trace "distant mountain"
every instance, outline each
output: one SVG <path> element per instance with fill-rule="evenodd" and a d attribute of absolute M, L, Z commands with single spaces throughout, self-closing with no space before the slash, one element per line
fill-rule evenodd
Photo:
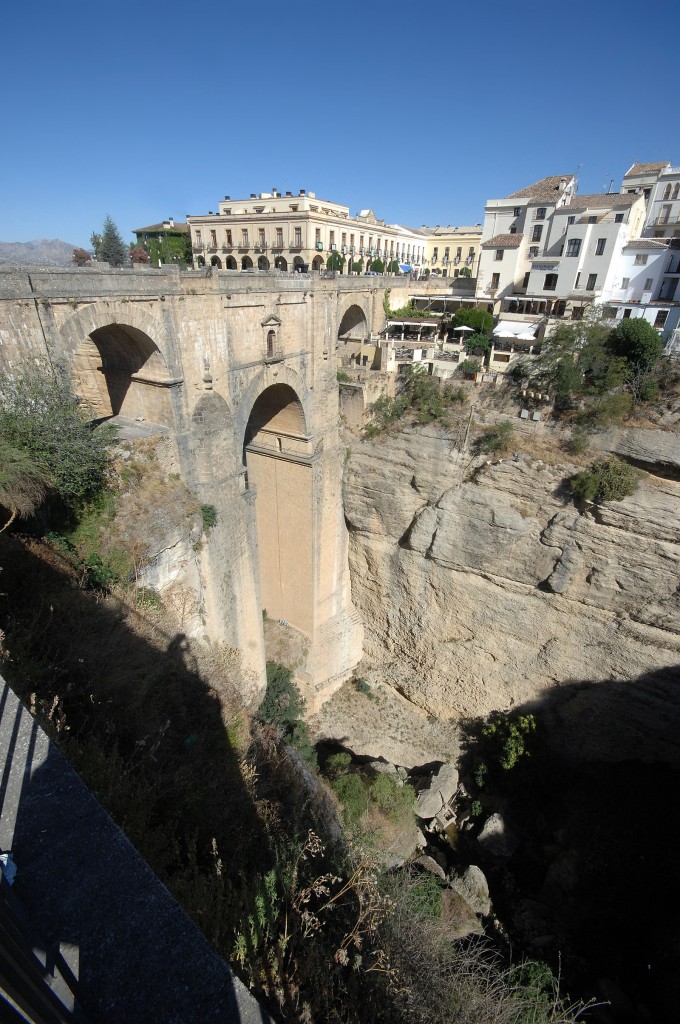
<path fill-rule="evenodd" d="M 73 250 L 78 247 L 58 239 L 38 239 L 27 242 L 0 242 L 0 264 L 12 263 L 24 265 L 28 264 L 39 265 L 70 265 L 72 261 Z"/>

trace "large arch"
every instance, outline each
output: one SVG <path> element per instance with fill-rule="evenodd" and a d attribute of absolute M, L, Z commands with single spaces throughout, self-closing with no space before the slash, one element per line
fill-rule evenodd
<path fill-rule="evenodd" d="M 236 260 L 233 256 L 227 256 L 225 263 L 225 269 L 230 270 L 237 270 L 238 268 Z"/>
<path fill-rule="evenodd" d="M 323 258 L 318 255 L 313 258 L 312 264 L 312 269 L 317 272 L 323 269 Z"/>
<path fill-rule="evenodd" d="M 293 262 L 293 268 L 295 272 L 301 272 L 305 265 L 304 259 L 300 256 L 295 256 Z"/>
<path fill-rule="evenodd" d="M 274 383 L 262 390 L 251 406 L 244 434 L 243 451 L 247 472 L 248 488 L 254 490 L 259 560 L 259 572 L 262 604 L 272 618 L 282 619 L 311 637 L 314 627 L 314 519 L 312 451 L 302 399 L 295 389 L 286 383 Z"/>
<path fill-rule="evenodd" d="M 222 269 L 222 263 L 219 257 L 215 255 L 211 259 L 211 266 L 218 269 Z"/>
<path fill-rule="evenodd" d="M 338 330 L 338 338 L 345 340 L 352 338 L 365 339 L 368 335 L 368 324 L 366 314 L 362 307 L 357 304 L 352 304 L 347 308 L 342 317 Z"/>
<path fill-rule="evenodd" d="M 241 270 L 251 269 L 253 266 L 252 259 L 248 256 L 243 256 L 241 262 Z"/>
<path fill-rule="evenodd" d="M 260 256 L 258 259 L 258 269 L 262 271 L 268 271 L 270 266 L 268 258 L 265 256 Z"/>
<path fill-rule="evenodd" d="M 287 260 L 282 256 L 277 256 L 275 259 L 275 268 L 282 271 L 287 271 L 288 267 Z"/>

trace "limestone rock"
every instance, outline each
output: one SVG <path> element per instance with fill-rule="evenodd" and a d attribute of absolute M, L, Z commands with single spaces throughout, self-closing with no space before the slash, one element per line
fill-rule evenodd
<path fill-rule="evenodd" d="M 391 690 L 441 719 L 475 716 L 540 700 L 549 702 L 560 752 L 571 757 L 615 760 L 629 757 L 680 760 L 680 695 L 674 676 L 680 661 L 680 521 L 678 517 L 680 482 L 665 476 L 644 479 L 635 495 L 579 514 L 563 485 L 577 468 L 568 463 L 550 466 L 525 454 L 480 467 L 469 480 L 470 459 L 434 432 L 412 430 L 380 442 L 355 445 L 345 486 L 345 503 L 350 532 L 351 595 L 365 622 L 365 661 Z M 627 437 L 652 458 L 657 441 L 669 466 L 678 436 L 658 431 L 644 431 Z M 611 448 L 623 443 L 620 431 L 611 438 Z M 389 761 L 408 764 L 400 755 L 385 755 Z"/>
<path fill-rule="evenodd" d="M 449 876 L 448 885 L 464 898 L 474 912 L 482 916 L 487 916 L 491 910 L 491 903 L 487 879 L 483 871 L 477 865 L 471 865 L 461 874 L 454 873 Z"/>
<path fill-rule="evenodd" d="M 472 935 L 482 935 L 484 930 L 476 914 L 461 895 L 450 889 L 442 893 L 442 910 L 441 921 L 447 937 L 451 942 Z"/>
<path fill-rule="evenodd" d="M 429 820 L 436 816 L 455 794 L 457 788 L 459 775 L 454 765 L 444 764 L 432 779 L 429 786 L 418 793 L 415 804 L 415 813 L 420 819 Z"/>
<path fill-rule="evenodd" d="M 445 871 L 435 859 L 427 855 L 415 859 L 414 863 L 438 877 L 443 881 L 446 879 Z"/>
<path fill-rule="evenodd" d="M 519 841 L 517 836 L 509 827 L 500 813 L 496 812 L 487 819 L 477 838 L 477 842 L 484 852 L 495 858 L 507 859 L 515 852 Z"/>

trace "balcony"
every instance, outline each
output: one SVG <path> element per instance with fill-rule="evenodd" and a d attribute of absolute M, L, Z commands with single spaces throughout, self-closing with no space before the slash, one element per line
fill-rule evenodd
<path fill-rule="evenodd" d="M 250 242 L 246 239 L 241 241 L 238 246 L 238 252 L 247 252 L 250 248 Z"/>
<path fill-rule="evenodd" d="M 661 226 L 672 225 L 680 223 L 680 216 L 665 216 L 661 215 L 656 218 L 652 221 L 653 225 L 657 226 Z"/>
<path fill-rule="evenodd" d="M 202 253 L 204 249 L 202 242 L 198 241 L 197 243 L 192 246 L 192 251 L 196 253 Z"/>
<path fill-rule="evenodd" d="M 291 250 L 296 249 L 300 249 L 303 247 L 302 238 L 297 238 L 291 241 L 289 247 Z"/>
<path fill-rule="evenodd" d="M 255 252 L 265 252 L 268 247 L 266 242 L 261 241 L 255 243 Z"/>

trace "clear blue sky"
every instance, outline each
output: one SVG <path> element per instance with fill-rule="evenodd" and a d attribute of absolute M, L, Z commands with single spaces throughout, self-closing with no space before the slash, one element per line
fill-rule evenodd
<path fill-rule="evenodd" d="M 426 2 L 335 2 L 179 3 L 174 0 L 122 0 L 118 4 L 15 2 L 3 14 L 3 96 L 0 111 L 0 241 L 21 241 L 44 236 L 84 245 L 109 212 L 128 241 L 133 228 L 172 216 L 215 210 L 222 195 L 303 188 L 358 209 L 369 206 L 390 222 L 472 224 L 482 220 L 485 199 L 504 195 L 547 174 L 578 171 L 581 192 L 605 190 L 613 177 L 615 190 L 631 162 L 667 160 L 680 165 L 680 124 L 675 44 L 680 26 L 680 7 L 669 3 L 645 8 L 633 2 L 549 4 Z"/>

